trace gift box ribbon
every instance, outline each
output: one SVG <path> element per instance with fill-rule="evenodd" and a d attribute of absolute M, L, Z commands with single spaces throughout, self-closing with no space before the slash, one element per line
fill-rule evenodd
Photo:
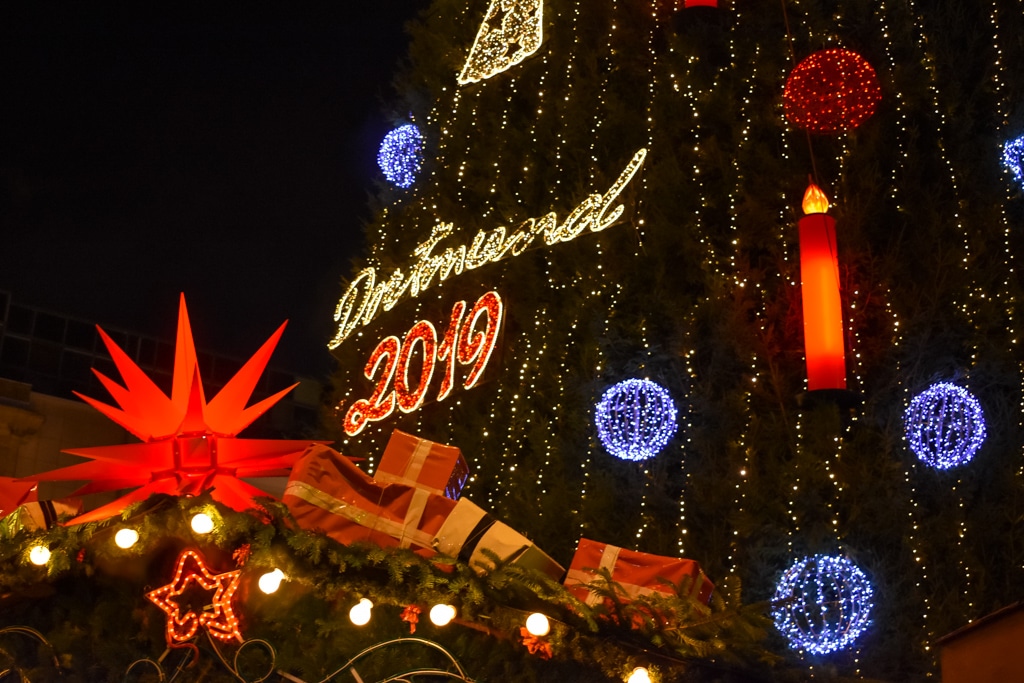
<path fill-rule="evenodd" d="M 622 548 L 609 544 L 604 547 L 599 564 L 598 569 L 606 569 L 613 575 L 615 566 L 618 560 L 621 549 Z M 567 582 L 570 581 L 574 583 L 591 583 L 596 577 L 593 572 L 576 569 L 570 569 L 567 574 Z M 589 591 L 585 602 L 592 607 L 601 601 L 601 597 L 593 591 Z M 635 587 L 646 594 L 655 592 L 638 586 Z"/>
<path fill-rule="evenodd" d="M 412 544 L 427 548 L 431 546 L 432 535 L 418 530 L 430 493 L 423 489 L 415 489 L 403 522 L 388 519 L 385 515 L 368 511 L 334 497 L 302 481 L 294 480 L 288 483 L 284 493 L 293 496 L 373 531 L 379 531 L 400 540 L 399 547 L 408 547 Z"/>
<path fill-rule="evenodd" d="M 461 542 L 456 558 L 464 562 L 469 563 L 477 548 L 487 534 L 496 524 L 497 520 L 476 506 L 471 504 L 467 501 L 461 501 L 457 509 L 460 513 L 452 515 L 446 523 L 449 527 L 442 530 L 447 532 L 444 539 L 438 539 L 436 544 L 443 553 L 450 554 L 454 549 L 453 545 Z M 524 544 L 508 556 L 514 558 L 528 546 Z"/>
<path fill-rule="evenodd" d="M 434 444 L 428 440 L 419 439 L 401 474 L 378 471 L 374 474 L 374 480 L 383 483 L 399 483 L 418 482 L 420 475 Z M 439 489 L 429 489 L 433 493 L 439 494 L 444 493 Z M 423 487 L 422 483 L 416 485 Z"/>

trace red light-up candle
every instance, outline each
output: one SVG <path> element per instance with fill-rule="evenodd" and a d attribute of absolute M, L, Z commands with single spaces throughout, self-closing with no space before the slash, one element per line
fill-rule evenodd
<path fill-rule="evenodd" d="M 799 220 L 800 256 L 803 308 L 805 349 L 809 390 L 836 389 L 844 390 L 846 386 L 845 354 L 834 219 L 826 214 L 829 204 L 825 194 L 812 182 L 803 196 L 803 210 L 806 215 Z"/>

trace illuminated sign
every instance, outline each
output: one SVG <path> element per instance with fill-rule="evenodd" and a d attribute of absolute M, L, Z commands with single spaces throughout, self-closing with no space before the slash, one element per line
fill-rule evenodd
<path fill-rule="evenodd" d="M 377 384 L 369 398 L 355 400 L 344 415 L 343 428 L 349 436 L 356 436 L 371 422 L 383 420 L 390 416 L 396 408 L 405 413 L 413 412 L 423 404 L 437 368 L 442 376 L 436 399 L 443 402 L 456 384 L 456 364 L 473 366 L 462 380 L 462 388 L 469 389 L 478 383 L 488 363 L 496 343 L 503 316 L 503 303 L 497 292 L 489 291 L 481 296 L 467 312 L 467 301 L 460 301 L 454 304 L 444 336 L 439 339 L 434 325 L 428 321 L 422 320 L 413 325 L 402 340 L 393 335 L 384 338 L 373 351 L 364 368 L 364 376 Z M 419 377 L 410 378 L 410 360 L 415 352 L 423 353 Z M 443 369 L 436 367 L 443 362 Z"/>
<path fill-rule="evenodd" d="M 436 246 L 455 231 L 452 223 L 440 223 L 435 226 L 429 238 L 414 250 L 415 263 L 407 273 L 397 268 L 378 282 L 376 268 L 368 267 L 358 273 L 337 305 L 333 319 L 339 324 L 335 335 L 327 347 L 333 350 L 343 343 L 355 329 L 372 321 L 381 310 L 388 311 L 405 297 L 415 297 L 436 283 L 444 281 L 451 276 L 512 256 L 521 255 L 540 234 L 547 245 L 570 241 L 586 232 L 599 232 L 612 226 L 625 211 L 625 206 L 616 203 L 619 195 L 639 170 L 647 153 L 645 148 L 636 153 L 610 188 L 603 194 L 591 194 L 579 204 L 560 223 L 557 214 L 550 212 L 539 218 L 529 218 L 516 229 L 510 231 L 503 226 L 477 232 L 471 243 L 448 248 L 438 254 L 433 253 Z"/>

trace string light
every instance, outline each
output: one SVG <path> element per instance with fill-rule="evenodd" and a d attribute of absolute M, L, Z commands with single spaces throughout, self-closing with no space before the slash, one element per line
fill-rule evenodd
<path fill-rule="evenodd" d="M 364 626 L 371 620 L 373 604 L 368 598 L 362 598 L 359 602 L 350 609 L 349 616 L 352 623 L 357 626 Z"/>
<path fill-rule="evenodd" d="M 50 550 L 44 546 L 35 546 L 30 549 L 29 555 L 29 559 L 32 564 L 39 566 L 43 566 L 49 561 L 51 554 Z"/>
<path fill-rule="evenodd" d="M 627 680 L 626 683 L 653 683 L 648 670 L 644 667 L 637 667 L 632 671 Z"/>
<path fill-rule="evenodd" d="M 550 632 L 550 623 L 546 615 L 539 613 L 533 613 L 528 616 L 525 626 L 528 632 L 535 637 L 542 637 L 546 635 Z"/>
<path fill-rule="evenodd" d="M 114 541 L 117 546 L 123 549 L 127 549 L 133 547 L 139 539 L 139 534 L 135 529 L 129 528 L 122 528 L 115 535 Z"/>
<path fill-rule="evenodd" d="M 543 0 L 492 0 L 457 82 L 461 85 L 480 81 L 502 72 L 518 64 L 537 51 L 543 40 Z"/>
<path fill-rule="evenodd" d="M 437 626 L 442 627 L 450 623 L 456 617 L 456 610 L 454 606 L 446 604 L 436 604 L 430 609 L 429 616 L 431 622 Z"/>
<path fill-rule="evenodd" d="M 797 65 L 787 80 L 783 96 L 786 116 L 793 125 L 815 133 L 835 133 L 854 129 L 873 114 L 882 95 L 874 70 L 868 62 L 857 53 L 843 49 L 828 49 L 811 54 Z"/>
<path fill-rule="evenodd" d="M 798 560 L 785 572 L 778 583 L 773 599 L 772 615 L 776 626 L 793 648 L 817 655 L 829 654 L 849 647 L 869 625 L 869 617 L 873 604 L 873 588 L 860 568 L 845 557 L 826 555 L 816 555 Z"/>
<path fill-rule="evenodd" d="M 203 535 L 210 533 L 214 527 L 214 523 L 211 517 L 205 513 L 198 513 L 192 517 L 190 525 L 193 531 L 198 534 Z"/>
<path fill-rule="evenodd" d="M 383 140 L 378 151 L 377 162 L 389 182 L 398 187 L 405 189 L 411 187 L 422 167 L 423 161 L 423 137 L 418 127 L 414 124 L 405 124 L 390 131 Z"/>
<path fill-rule="evenodd" d="M 664 448 L 677 429 L 676 418 L 676 408 L 668 391 L 653 381 L 633 378 L 617 383 L 604 393 L 595 410 L 595 422 L 601 443 L 610 454 L 621 459 L 638 461 L 653 457 Z"/>
<path fill-rule="evenodd" d="M 276 568 L 261 575 L 258 581 L 258 585 L 261 591 L 265 594 L 272 594 L 278 590 L 285 576 L 281 569 Z"/>
<path fill-rule="evenodd" d="M 971 460 L 980 448 L 986 436 L 985 420 L 980 403 L 969 391 L 956 385 L 944 382 L 933 385 L 913 399 L 904 414 L 904 425 L 907 438 L 911 449 L 920 460 L 937 469 L 946 469 L 965 464 Z"/>

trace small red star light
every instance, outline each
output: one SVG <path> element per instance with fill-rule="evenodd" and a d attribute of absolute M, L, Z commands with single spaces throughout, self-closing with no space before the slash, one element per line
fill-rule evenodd
<path fill-rule="evenodd" d="M 860 54 L 844 49 L 828 49 L 811 54 L 797 65 L 787 79 L 783 96 L 786 118 L 795 126 L 813 133 L 830 134 L 854 129 L 874 113 L 881 98 L 881 90 L 874 69 Z"/>
<path fill-rule="evenodd" d="M 200 626 L 206 628 L 210 635 L 224 641 L 235 639 L 241 642 L 242 638 L 239 629 L 239 623 L 230 603 L 239 585 L 241 570 L 237 569 L 220 574 L 214 574 L 209 570 L 201 556 L 194 550 L 186 550 L 178 558 L 173 581 L 169 584 L 147 593 L 146 597 L 167 614 L 166 635 L 168 646 L 175 646 L 190 640 L 195 636 Z M 182 605 L 174 599 L 194 587 L 213 592 L 211 602 L 198 614 L 191 608 L 182 615 Z"/>
<path fill-rule="evenodd" d="M 36 481 L 90 481 L 74 493 L 78 495 L 129 488 L 136 489 L 112 502 L 72 519 L 71 524 L 103 520 L 121 512 L 125 507 L 157 493 L 192 496 L 210 489 L 213 499 L 239 512 L 256 507 L 255 498 L 269 495 L 242 480 L 251 477 L 284 476 L 312 441 L 239 439 L 234 437 L 290 391 L 295 384 L 249 407 L 245 407 L 285 327 L 283 323 L 210 402 L 206 400 L 200 377 L 197 357 L 184 299 L 181 295 L 171 395 L 167 396 L 104 331 L 98 330 L 124 382 L 124 387 L 93 369 L 120 408 L 77 394 L 78 396 L 140 439 L 142 443 L 65 450 L 92 460 L 33 476 Z"/>

